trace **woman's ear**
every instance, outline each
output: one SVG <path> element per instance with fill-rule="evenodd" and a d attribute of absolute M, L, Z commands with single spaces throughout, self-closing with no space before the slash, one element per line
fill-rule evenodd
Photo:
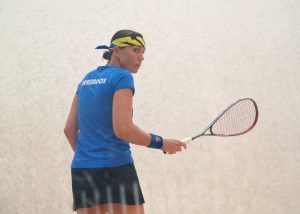
<path fill-rule="evenodd" d="M 120 52 L 120 48 L 117 46 L 116 45 L 113 49 L 113 53 L 116 57 L 117 58 L 119 59 Z"/>

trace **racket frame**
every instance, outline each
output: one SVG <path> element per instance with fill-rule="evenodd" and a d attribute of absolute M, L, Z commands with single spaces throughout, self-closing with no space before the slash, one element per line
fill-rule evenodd
<path fill-rule="evenodd" d="M 202 136 L 218 136 L 223 137 L 236 136 L 244 134 L 251 130 L 256 124 L 258 119 L 258 110 L 256 102 L 253 99 L 249 98 L 244 98 L 236 101 L 230 105 L 215 118 L 202 133 L 199 134 L 192 137 L 186 138 L 185 142 L 186 141 L 191 141 L 196 139 Z M 256 116 L 254 121 L 252 125 L 246 130 L 242 132 L 235 134 L 228 135 L 214 134 L 212 132 L 212 128 L 213 126 L 219 119 L 221 117 L 230 109 L 238 103 L 245 100 L 248 100 L 252 102 L 254 104 Z M 210 131 L 210 133 L 206 133 L 209 129 Z"/>

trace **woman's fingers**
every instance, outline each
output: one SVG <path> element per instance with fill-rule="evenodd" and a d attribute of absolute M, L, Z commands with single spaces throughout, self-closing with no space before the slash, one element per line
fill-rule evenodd
<path fill-rule="evenodd" d="M 176 154 L 178 152 L 182 151 L 183 147 L 185 149 L 187 148 L 186 144 L 178 140 L 172 139 L 167 139 L 165 140 L 164 141 L 164 150 L 163 148 L 164 153 L 172 154 Z"/>

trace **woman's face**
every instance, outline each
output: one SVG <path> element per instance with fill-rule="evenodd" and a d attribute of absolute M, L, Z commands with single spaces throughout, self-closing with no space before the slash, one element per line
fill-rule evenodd
<path fill-rule="evenodd" d="M 126 69 L 130 71 L 132 73 L 137 73 L 137 72 L 141 65 L 143 60 L 144 60 L 144 54 L 145 48 L 141 46 L 128 46 L 130 47 L 120 48 L 119 51 L 119 62 L 121 67 Z"/>

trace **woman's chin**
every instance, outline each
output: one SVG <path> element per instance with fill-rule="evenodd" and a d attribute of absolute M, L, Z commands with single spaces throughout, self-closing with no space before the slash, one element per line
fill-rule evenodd
<path fill-rule="evenodd" d="M 137 68 L 134 68 L 130 69 L 130 72 L 133 73 L 137 73 L 139 69 L 139 65 Z"/>

